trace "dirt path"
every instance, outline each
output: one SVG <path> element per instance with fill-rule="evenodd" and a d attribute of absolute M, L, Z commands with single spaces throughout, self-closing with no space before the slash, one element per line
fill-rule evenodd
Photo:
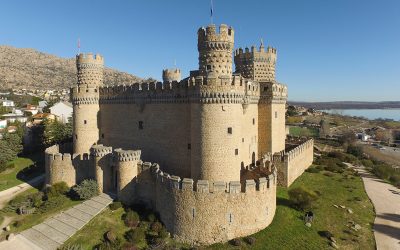
<path fill-rule="evenodd" d="M 355 167 L 348 163 L 349 167 L 354 167 L 360 174 L 363 180 L 366 191 L 371 200 L 374 205 L 376 213 L 376 217 L 374 223 L 374 233 L 378 250 L 387 250 L 400 249 L 400 189 L 397 188 L 379 179 L 367 171 L 362 167 Z"/>

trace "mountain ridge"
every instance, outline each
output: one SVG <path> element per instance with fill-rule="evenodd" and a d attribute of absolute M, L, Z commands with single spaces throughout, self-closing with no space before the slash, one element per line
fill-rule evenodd
<path fill-rule="evenodd" d="M 76 73 L 76 65 L 75 58 L 63 58 L 55 55 L 42 52 L 32 48 L 18 48 L 7 45 L 0 45 L 0 89 L 64 89 L 70 87 L 77 82 Z M 104 85 L 111 85 L 129 84 L 137 82 L 144 82 L 145 80 L 134 75 L 128 73 L 105 67 L 104 72 Z"/>

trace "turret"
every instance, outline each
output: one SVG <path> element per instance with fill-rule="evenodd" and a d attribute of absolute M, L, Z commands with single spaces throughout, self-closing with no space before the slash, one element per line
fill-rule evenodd
<path fill-rule="evenodd" d="M 77 83 L 71 90 L 73 106 L 73 141 L 74 153 L 84 154 L 85 153 L 89 153 L 91 146 L 97 143 L 99 139 L 98 119 L 99 113 L 99 87 L 103 86 L 104 71 L 103 73 L 104 63 L 104 58 L 98 54 L 94 55 L 89 53 L 87 54 L 80 54 L 76 56 L 77 76 Z"/>
<path fill-rule="evenodd" d="M 255 46 L 252 46 L 250 51 L 247 47 L 244 52 L 242 48 L 237 49 L 234 54 L 234 60 L 235 64 L 236 72 L 241 74 L 244 77 L 253 80 L 261 82 L 267 82 L 275 80 L 275 69 L 277 57 L 277 50 L 269 46 L 265 49 L 262 39 L 258 50 Z"/>
<path fill-rule="evenodd" d="M 92 162 L 93 160 L 94 174 L 95 180 L 98 182 L 99 192 L 106 192 L 111 191 L 112 187 L 111 178 L 112 174 L 110 165 L 111 161 L 112 147 L 107 147 L 100 144 L 92 146 L 90 151 Z"/>
<path fill-rule="evenodd" d="M 175 82 L 173 81 L 179 82 L 181 79 L 181 73 L 180 69 L 176 68 L 172 69 L 164 69 L 162 73 L 163 82 Z"/>
<path fill-rule="evenodd" d="M 140 160 L 141 152 L 140 150 L 131 150 L 115 149 L 113 154 L 114 162 L 117 168 L 116 169 L 117 191 L 118 199 L 124 202 L 128 202 L 132 201 L 132 197 L 134 194 L 134 183 L 138 173 L 138 164 Z"/>
<path fill-rule="evenodd" d="M 199 62 L 199 74 L 206 77 L 210 74 L 214 75 L 216 77 L 222 76 L 226 76 L 230 77 L 232 73 L 232 53 L 234 45 L 234 32 L 233 28 L 228 26 L 224 24 L 221 24 L 218 32 L 215 25 L 211 24 L 206 28 L 201 27 L 198 31 L 198 40 Z"/>

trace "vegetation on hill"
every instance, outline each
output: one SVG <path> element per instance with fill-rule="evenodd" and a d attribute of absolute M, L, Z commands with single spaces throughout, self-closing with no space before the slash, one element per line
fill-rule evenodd
<path fill-rule="evenodd" d="M 17 48 L 9 46 L 0 46 L 0 88 L 5 89 L 63 89 L 68 88 L 76 82 L 76 69 L 75 58 L 70 58 L 66 59 L 34 50 L 35 49 Z M 143 81 L 143 80 L 133 75 L 105 67 L 105 84 L 109 85 L 126 84 Z"/>

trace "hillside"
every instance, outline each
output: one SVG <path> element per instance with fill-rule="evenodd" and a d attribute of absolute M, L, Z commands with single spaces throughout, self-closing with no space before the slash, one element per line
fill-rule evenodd
<path fill-rule="evenodd" d="M 20 89 L 24 88 L 29 89 L 59 89 L 68 88 L 76 82 L 76 71 L 75 58 L 71 58 L 67 59 L 48 54 L 32 49 L 20 48 L 16 48 L 9 46 L 0 46 L 0 89 Z M 105 85 L 126 84 L 142 81 L 142 79 L 130 74 L 118 71 L 110 68 L 105 68 Z"/>
<path fill-rule="evenodd" d="M 293 105 L 302 106 L 308 108 L 312 108 L 320 110 L 329 109 L 383 109 L 396 108 L 400 108 L 400 101 L 396 101 L 376 102 L 363 102 L 349 101 L 327 102 L 301 102 L 289 101 L 288 103 L 289 105 Z"/>

